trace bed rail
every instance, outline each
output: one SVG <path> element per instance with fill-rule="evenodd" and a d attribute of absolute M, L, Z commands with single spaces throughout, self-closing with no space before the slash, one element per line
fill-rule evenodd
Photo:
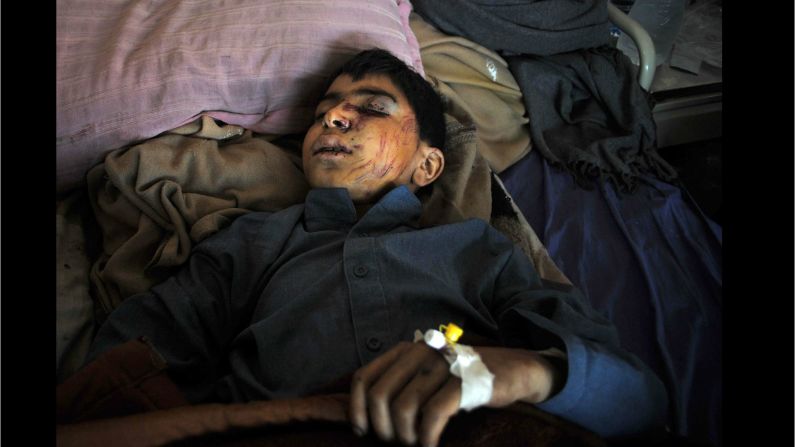
<path fill-rule="evenodd" d="M 654 44 L 647 31 L 636 21 L 608 1 L 607 3 L 609 20 L 623 32 L 629 35 L 633 40 L 639 52 L 639 63 L 638 80 L 640 85 L 645 91 L 649 91 L 656 69 Z"/>

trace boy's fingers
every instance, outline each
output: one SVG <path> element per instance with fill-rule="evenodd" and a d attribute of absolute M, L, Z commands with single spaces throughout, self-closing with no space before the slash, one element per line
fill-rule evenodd
<path fill-rule="evenodd" d="M 422 365 L 439 357 L 435 352 L 425 345 L 415 343 L 401 351 L 399 360 L 392 362 L 389 366 L 372 385 L 367 392 L 367 405 L 372 429 L 382 440 L 391 441 L 394 437 L 395 432 L 393 419 L 395 415 L 391 410 L 393 400 L 399 395 L 406 385 L 421 370 Z M 438 359 L 443 362 L 442 358 Z"/>
<path fill-rule="evenodd" d="M 400 343 L 391 349 L 354 373 L 351 383 L 350 420 L 354 430 L 358 434 L 363 434 L 367 432 L 368 428 L 367 393 L 369 388 L 406 349 L 410 347 L 411 343 Z"/>
<path fill-rule="evenodd" d="M 428 400 L 446 381 L 450 375 L 448 364 L 438 354 L 432 353 L 431 357 L 420 366 L 416 374 L 393 401 L 390 409 L 395 432 L 399 440 L 405 444 L 411 445 L 416 443 L 419 423 L 417 418 L 420 409 Z"/>
<path fill-rule="evenodd" d="M 461 387 L 461 380 L 456 377 L 450 377 L 442 387 L 422 408 L 422 419 L 420 423 L 420 430 L 419 437 L 420 441 L 423 446 L 437 446 L 442 432 L 450 418 L 457 413 L 460 405 Z"/>

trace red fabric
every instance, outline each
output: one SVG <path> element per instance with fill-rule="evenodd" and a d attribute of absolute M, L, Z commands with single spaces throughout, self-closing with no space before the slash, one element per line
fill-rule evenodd
<path fill-rule="evenodd" d="M 184 406 L 189 404 L 181 392 L 168 376 L 166 371 L 167 365 L 163 358 L 149 345 L 145 339 L 141 338 L 121 345 L 103 354 L 56 387 L 56 423 L 71 423 L 94 419 L 121 416 L 155 410 Z"/>
<path fill-rule="evenodd" d="M 129 416 L 57 426 L 57 444 L 61 447 L 94 445 L 101 446 L 152 446 L 178 442 L 192 446 L 199 445 L 236 447 L 251 446 L 373 446 L 386 445 L 371 434 L 361 438 L 353 434 L 347 417 L 348 394 L 333 394 L 295 399 L 255 402 L 243 404 L 206 404 L 155 411 Z M 461 412 L 451 420 L 444 432 L 440 445 L 460 447 L 554 446 L 589 447 L 605 446 L 604 442 L 592 433 L 540 411 L 529 405 L 521 404 L 502 409 L 478 409 L 469 413 Z"/>

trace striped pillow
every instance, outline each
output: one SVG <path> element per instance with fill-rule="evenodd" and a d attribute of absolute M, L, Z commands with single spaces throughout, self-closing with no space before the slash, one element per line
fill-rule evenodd
<path fill-rule="evenodd" d="M 407 22 L 411 7 L 409 0 L 245 0 L 209 1 L 189 0 L 57 0 L 57 64 L 57 193 L 63 193 L 81 183 L 88 169 L 101 161 L 108 151 L 151 137 L 191 121 L 204 112 L 223 121 L 264 133 L 279 134 L 302 132 L 311 120 L 312 99 L 332 70 L 361 49 L 376 47 L 387 49 L 423 74 L 418 45 Z"/>

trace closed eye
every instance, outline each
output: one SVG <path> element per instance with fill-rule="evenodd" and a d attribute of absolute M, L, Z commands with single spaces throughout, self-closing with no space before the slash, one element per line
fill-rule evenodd
<path fill-rule="evenodd" d="M 365 108 L 360 108 L 359 112 L 363 114 L 370 115 L 380 116 L 385 117 L 390 115 L 384 110 L 382 106 L 371 106 L 369 105 Z"/>
<path fill-rule="evenodd" d="M 372 113 L 383 116 L 389 116 L 389 106 L 385 102 L 385 98 L 378 96 L 370 99 L 366 103 L 365 108 L 367 112 Z"/>
<path fill-rule="evenodd" d="M 371 105 L 369 104 L 364 107 L 356 107 L 357 112 L 363 115 L 375 116 L 380 117 L 386 117 L 391 115 L 388 112 L 384 111 L 384 107 L 380 105 L 376 104 Z M 319 122 L 323 120 L 325 116 L 326 112 L 315 114 L 314 121 Z"/>
<path fill-rule="evenodd" d="M 360 105 L 354 105 L 349 103 L 344 107 L 349 110 L 354 110 L 358 113 L 363 115 L 379 117 L 385 117 L 390 116 L 390 112 L 395 108 L 394 102 L 389 98 L 382 95 L 378 95 L 369 98 Z M 314 118 L 315 122 L 319 122 L 323 120 L 327 111 L 317 112 Z"/>

